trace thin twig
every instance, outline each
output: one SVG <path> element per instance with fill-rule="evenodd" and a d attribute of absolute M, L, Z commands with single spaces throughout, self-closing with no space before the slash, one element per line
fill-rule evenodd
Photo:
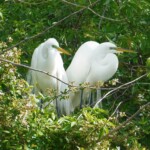
<path fill-rule="evenodd" d="M 56 79 L 61 82 L 71 87 L 74 87 L 79 89 L 83 88 L 81 89 L 87 88 L 87 86 L 81 86 L 83 85 L 79 86 L 78 86 L 71 84 L 67 84 L 69 83 L 65 82 L 58 78 L 52 75 L 47 72 L 37 69 L 30 67 L 26 65 L 21 64 L 10 61 L 11 60 L 4 59 L 0 57 L 0 61 L 6 62 L 18 67 L 22 67 L 35 71 L 45 74 L 51 77 Z M 96 87 L 89 86 L 88 88 L 92 89 L 96 89 Z"/>
<path fill-rule="evenodd" d="M 100 102 L 107 97 L 112 93 L 115 91 L 116 91 L 124 87 L 134 83 L 135 82 L 148 75 L 147 74 L 146 72 L 145 74 L 133 80 L 118 87 L 117 87 L 110 91 L 105 94 L 102 98 L 98 100 L 94 106 L 94 108 L 97 107 Z"/>
<path fill-rule="evenodd" d="M 117 22 L 124 21 L 126 19 L 121 19 L 119 20 L 106 17 L 102 16 L 97 13 L 92 9 L 88 7 L 88 11 L 89 10 L 94 14 L 101 18 L 111 21 Z"/>
<path fill-rule="evenodd" d="M 100 139 L 101 140 L 103 140 L 112 136 L 112 134 L 113 134 L 118 131 L 122 128 L 124 128 L 127 123 L 128 123 L 133 119 L 144 109 L 149 105 L 150 105 L 150 102 L 148 102 L 148 103 L 140 107 L 134 114 L 121 124 L 112 130 L 107 134 Z"/>
<path fill-rule="evenodd" d="M 112 113 L 110 117 L 112 117 L 117 111 L 120 106 L 124 101 L 121 101 L 117 106 L 113 113 Z"/>
<path fill-rule="evenodd" d="M 150 85 L 150 83 L 146 83 L 142 82 L 144 83 L 135 83 L 138 85 Z"/>
<path fill-rule="evenodd" d="M 69 86 L 70 87 L 74 87 L 80 89 L 82 89 L 87 88 L 87 87 L 88 86 L 84 86 L 80 85 L 82 86 L 79 85 L 79 86 L 67 83 L 56 77 L 52 75 L 47 72 L 37 69 L 33 68 L 23 64 L 16 63 L 6 59 L 4 59 L 0 57 L 0 61 L 6 62 L 18 67 L 22 67 L 35 71 L 45 74 L 51 77 L 56 79 L 61 82 Z M 89 88 L 91 89 L 95 89 L 97 88 L 93 86 L 89 86 L 88 88 Z"/>
<path fill-rule="evenodd" d="M 38 4 L 42 5 L 40 4 L 51 2 L 51 0 L 44 1 L 40 2 L 34 2 L 34 3 L 22 1 L 23 0 L 16 0 L 16 2 L 18 2 L 29 5 L 40 5 Z"/>
<path fill-rule="evenodd" d="M 0 57 L 0 61 L 1 61 L 5 62 L 10 63 L 15 66 L 22 67 L 35 71 L 46 74 L 46 75 L 51 76 L 51 77 L 56 79 L 61 82 L 69 86 L 74 86 L 67 83 L 52 75 L 51 75 L 47 72 L 41 70 L 35 69 L 26 65 L 15 63 L 11 61 L 4 59 Z"/>
<path fill-rule="evenodd" d="M 91 4 L 86 7 L 82 8 L 79 10 L 74 12 L 60 20 L 54 24 L 47 28 L 41 32 L 37 34 L 30 37 L 27 37 L 16 44 L 6 49 L 2 49 L 2 52 L 0 52 L 0 55 L 7 51 L 8 51 L 13 48 L 18 46 L 23 43 L 30 40 L 40 36 L 44 34 L 49 30 L 58 25 L 67 19 L 85 10 L 85 9 L 89 9 L 88 8 L 93 6 L 97 4 L 100 0 L 99 0 L 95 1 L 95 2 Z"/>
<path fill-rule="evenodd" d="M 101 29 L 101 23 L 102 25 L 103 18 L 100 18 L 99 25 L 99 29 Z M 108 4 L 107 4 L 104 9 L 102 15 L 104 17 L 107 7 Z"/>
<path fill-rule="evenodd" d="M 122 94 L 118 96 L 114 99 L 118 99 L 122 96 L 127 92 L 128 88 L 127 88 L 121 93 Z M 115 114 L 120 106 L 120 103 L 119 103 L 116 108 L 112 115 L 111 116 Z M 113 108 L 114 106 L 116 101 L 115 100 L 112 106 L 109 110 L 109 113 Z M 127 100 L 123 101 L 122 100 L 121 104 L 126 101 Z M 119 105 L 119 106 L 118 107 L 118 105 Z"/>
<path fill-rule="evenodd" d="M 62 2 L 66 2 L 65 3 L 73 6 L 80 7 L 84 8 L 84 6 L 79 5 L 65 0 L 62 0 Z"/>

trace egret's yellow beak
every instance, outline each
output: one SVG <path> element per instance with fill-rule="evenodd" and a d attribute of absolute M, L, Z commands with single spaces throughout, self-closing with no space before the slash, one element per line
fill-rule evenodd
<path fill-rule="evenodd" d="M 126 52 L 133 53 L 137 53 L 135 51 L 131 50 L 124 49 L 119 47 L 116 47 L 115 50 L 119 52 Z"/>
<path fill-rule="evenodd" d="M 53 45 L 53 47 L 57 49 L 60 53 L 63 53 L 67 55 L 71 55 L 71 54 L 62 48 L 61 48 L 57 46 Z"/>
<path fill-rule="evenodd" d="M 57 47 L 57 50 L 62 53 L 69 55 L 72 55 L 67 51 L 62 48 L 58 47 Z"/>

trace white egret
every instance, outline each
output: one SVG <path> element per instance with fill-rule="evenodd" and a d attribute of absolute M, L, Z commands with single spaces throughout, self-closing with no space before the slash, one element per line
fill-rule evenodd
<path fill-rule="evenodd" d="M 48 73 L 51 75 L 57 77 L 55 78 L 54 78 L 43 73 L 31 70 L 30 72 L 31 76 L 31 84 L 32 84 L 34 88 L 33 92 L 37 95 L 39 91 L 40 92 L 44 95 L 47 95 L 47 89 L 53 89 L 57 90 L 58 95 L 66 89 L 69 87 L 65 84 L 61 82 L 56 79 L 57 78 L 67 83 L 68 83 L 68 79 L 64 68 L 63 65 L 63 61 L 61 57 L 60 52 L 67 54 L 69 54 L 68 52 L 61 48 L 60 48 L 58 43 L 55 38 L 50 38 L 38 46 L 35 50 L 32 56 L 31 65 L 32 68 L 47 72 Z M 58 110 L 61 115 L 63 114 L 67 115 L 70 114 L 70 108 L 71 108 L 69 100 L 58 100 Z M 55 104 L 56 106 L 56 102 L 55 100 Z"/>
<path fill-rule="evenodd" d="M 75 55 L 70 65 L 66 71 L 67 73 L 68 79 L 70 82 L 74 82 L 75 85 L 77 85 L 87 82 L 92 86 L 94 86 L 96 82 L 100 81 L 104 82 L 110 79 L 116 72 L 118 68 L 118 64 L 119 64 L 118 58 L 115 54 L 115 53 L 122 52 L 131 52 L 133 51 L 123 49 L 118 47 L 114 44 L 109 42 L 107 42 L 100 44 L 94 41 L 88 41 L 80 46 Z M 79 92 L 75 92 L 77 93 L 72 93 L 71 96 L 72 103 L 74 108 L 78 107 L 80 104 L 80 96 Z"/>

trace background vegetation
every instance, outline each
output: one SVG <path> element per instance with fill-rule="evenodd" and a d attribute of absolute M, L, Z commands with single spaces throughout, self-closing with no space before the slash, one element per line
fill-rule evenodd
<path fill-rule="evenodd" d="M 150 80 L 146 75 L 150 69 L 150 64 L 147 59 L 150 55 L 149 47 L 150 47 L 149 37 L 150 33 L 150 22 L 149 18 L 150 12 L 150 4 L 148 0 L 126 0 L 122 1 L 118 0 L 72 0 L 68 1 L 62 0 L 46 0 L 42 1 L 38 0 L 1 0 L 0 3 L 0 136 L 0 149 L 4 150 L 11 149 L 17 150 L 22 149 L 31 149 L 35 150 L 46 149 L 108 149 L 140 149 L 144 150 L 150 148 L 150 119 L 149 105 L 150 101 Z M 59 41 L 60 46 L 70 51 L 73 56 L 62 56 L 64 61 L 65 68 L 67 68 L 79 46 L 86 41 L 93 40 L 101 43 L 105 41 L 111 41 L 124 48 L 136 50 L 137 54 L 127 54 L 119 55 L 120 65 L 115 77 L 120 81 L 113 85 L 113 80 L 105 84 L 105 90 L 103 90 L 103 96 L 107 93 L 109 89 L 117 87 L 131 81 L 131 83 L 111 93 L 112 95 L 103 99 L 103 109 L 99 109 L 85 108 L 69 116 L 58 118 L 54 110 L 42 112 L 34 105 L 35 101 L 35 97 L 31 92 L 31 87 L 25 82 L 27 69 L 23 67 L 17 67 L 10 63 L 2 61 L 2 59 L 11 61 L 17 63 L 25 64 L 29 66 L 32 54 L 35 48 L 46 39 L 51 37 L 55 38 Z"/>

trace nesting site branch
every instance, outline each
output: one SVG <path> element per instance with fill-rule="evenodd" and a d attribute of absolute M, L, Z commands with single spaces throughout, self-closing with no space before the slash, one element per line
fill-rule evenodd
<path fill-rule="evenodd" d="M 144 74 L 141 76 L 135 79 L 120 86 L 115 88 L 112 90 L 106 93 L 102 98 L 98 100 L 94 106 L 94 108 L 97 107 L 100 102 L 102 102 L 102 100 L 109 96 L 111 94 L 115 91 L 116 91 L 123 88 L 124 87 L 130 85 L 143 78 L 148 75 L 147 74 L 146 72 L 145 74 Z"/>
<path fill-rule="evenodd" d="M 71 87 L 74 87 L 79 89 L 83 88 L 87 88 L 86 86 L 82 86 L 82 85 L 77 86 L 72 84 L 69 84 L 52 75 L 45 71 L 39 70 L 40 69 L 35 69 L 26 65 L 17 63 L 11 61 L 0 57 L 0 61 L 6 62 L 18 67 L 22 67 L 26 68 L 30 70 L 36 71 L 47 75 L 58 80 L 59 81 Z M 95 89 L 95 87 L 89 86 L 88 88 Z"/>
<path fill-rule="evenodd" d="M 0 57 L 0 61 L 6 62 L 18 67 L 22 67 L 35 71 L 43 73 L 51 77 L 56 79 L 61 82 L 69 86 L 73 86 L 67 83 L 52 75 L 51 75 L 47 72 L 41 70 L 35 69 L 26 65 L 15 63 L 6 59 L 4 59 Z"/>

